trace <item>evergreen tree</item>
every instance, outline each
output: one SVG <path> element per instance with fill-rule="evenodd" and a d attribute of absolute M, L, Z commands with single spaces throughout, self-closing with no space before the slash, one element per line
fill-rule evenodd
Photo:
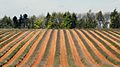
<path fill-rule="evenodd" d="M 88 13 L 87 12 L 86 24 L 86 28 L 95 28 L 97 24 L 94 13 L 90 12 L 92 11 L 90 9 Z"/>
<path fill-rule="evenodd" d="M 102 12 L 103 11 L 99 11 L 96 16 L 96 18 L 98 22 L 98 28 L 103 28 L 105 20 L 103 15 Z"/>
<path fill-rule="evenodd" d="M 13 25 L 12 21 L 10 17 L 5 16 L 1 19 L 0 24 L 0 28 L 12 28 L 13 26 Z"/>
<path fill-rule="evenodd" d="M 14 28 L 18 28 L 18 20 L 16 16 L 14 16 L 13 19 L 14 24 Z"/>
<path fill-rule="evenodd" d="M 21 13 L 18 24 L 18 28 L 22 28 L 23 26 L 23 17 Z"/>
<path fill-rule="evenodd" d="M 63 28 L 68 28 L 66 29 L 72 28 L 72 20 L 70 12 L 66 12 L 63 16 L 64 20 L 63 18 L 62 27 Z"/>
<path fill-rule="evenodd" d="M 76 26 L 77 18 L 75 13 L 72 14 L 72 20 L 71 18 L 72 22 L 72 28 L 75 28 Z"/>
<path fill-rule="evenodd" d="M 51 16 L 48 11 L 46 18 L 45 16 L 45 27 L 48 27 L 48 23 L 51 17 Z"/>
<path fill-rule="evenodd" d="M 29 18 L 30 23 L 29 24 L 29 28 L 34 28 L 34 23 L 36 20 L 36 16 L 34 15 Z"/>
<path fill-rule="evenodd" d="M 104 21 L 104 17 L 102 13 L 102 11 L 99 11 L 96 16 L 97 20 L 100 21 Z"/>
<path fill-rule="evenodd" d="M 120 28 L 120 20 L 119 20 L 120 18 L 119 14 L 116 10 L 116 9 L 112 12 L 111 13 L 110 17 L 111 19 L 111 27 L 114 28 Z"/>

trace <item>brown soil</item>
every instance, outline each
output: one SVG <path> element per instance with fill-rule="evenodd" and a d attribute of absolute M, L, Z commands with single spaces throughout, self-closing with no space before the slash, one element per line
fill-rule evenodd
<path fill-rule="evenodd" d="M 81 33 L 81 34 L 89 44 L 89 45 L 97 56 L 101 59 L 102 62 L 105 62 L 112 65 L 114 64 L 110 62 L 99 52 L 90 40 L 88 39 L 87 38 L 84 34 Z M 87 34 L 89 34 L 87 35 L 91 38 L 97 43 L 99 41 L 95 41 L 97 40 L 93 37 L 92 36 L 91 34 L 84 30 L 83 31 Z"/>
<path fill-rule="evenodd" d="M 98 43 L 101 48 L 110 56 L 117 60 L 118 62 L 119 59 L 107 49 L 98 41 L 95 43 Z M 99 35 L 92 31 L 89 31 L 99 38 L 104 41 L 107 41 L 105 40 L 99 36 Z"/>
<path fill-rule="evenodd" d="M 107 32 L 107 31 L 102 31 L 113 38 L 120 41 L 120 36 L 119 36 L 115 33 L 114 32 L 111 32 L 111 31 Z M 112 33 L 111 35 L 110 33 Z M 114 35 L 116 35 L 115 37 Z M 115 34 L 113 35 L 113 34 Z M 109 33 L 110 32 L 110 33 Z M 116 37 L 117 36 L 117 37 Z"/>
<path fill-rule="evenodd" d="M 90 62 L 95 66 L 101 66 L 97 64 L 94 60 L 90 54 L 87 50 L 87 49 L 84 45 L 84 44 L 80 38 L 79 38 L 78 34 L 74 31 L 73 32 L 76 37 L 78 41 L 78 43 L 81 48 L 81 49 L 84 54 L 85 58 L 89 59 L 89 63 Z M 78 32 L 80 33 L 79 30 Z"/>
<path fill-rule="evenodd" d="M 54 30 L 54 31 L 53 35 L 54 34 L 51 44 L 52 44 L 50 49 L 48 58 L 46 62 L 46 67 L 53 67 L 54 62 L 54 58 L 56 49 L 57 35 L 58 30 Z"/>
<path fill-rule="evenodd" d="M 0 52 L 4 51 L 4 49 L 10 45 L 18 39 L 25 34 L 25 33 L 20 35 L 12 41 L 7 44 L 0 49 Z M 6 40 L 7 42 L 7 40 L 12 38 L 18 34 L 20 33 L 20 32 L 16 34 Z"/>
<path fill-rule="evenodd" d="M 7 41 L 15 36 L 14 34 L 13 36 L 12 36 L 9 38 L 1 42 L 0 43 L 1 44 L 5 43 Z"/>
<path fill-rule="evenodd" d="M 11 61 L 6 62 L 8 63 L 2 66 L 4 67 L 7 67 L 13 63 L 24 51 L 30 43 L 30 42 L 34 40 L 34 39 L 39 33 L 39 31 L 35 33 L 34 36 L 33 35 L 31 39 L 28 39 L 30 40 L 26 42 L 22 47 L 10 60 Z"/>
<path fill-rule="evenodd" d="M 36 41 L 31 48 L 27 54 L 23 59 L 16 67 L 20 67 L 24 66 L 24 64 L 28 61 L 30 56 L 32 55 L 34 51 L 37 46 L 38 45 L 40 44 L 38 44 L 40 40 L 41 40 L 43 36 L 46 31 L 45 31 L 43 32 L 42 32 L 38 39 Z"/>
<path fill-rule="evenodd" d="M 66 30 L 70 44 L 70 46 L 72 54 L 74 61 L 78 67 L 84 67 L 84 66 L 80 59 L 79 55 L 75 46 L 75 44 L 69 31 L 67 30 Z"/>
<path fill-rule="evenodd" d="M 103 36 L 115 43 L 120 47 L 120 43 L 119 43 L 112 39 L 107 36 Z M 102 35 L 104 35 L 104 34 L 97 30 L 95 31 L 99 33 Z"/>
<path fill-rule="evenodd" d="M 0 34 L 0 37 L 6 34 L 9 34 L 11 32 L 5 32 L 4 34 Z"/>
<path fill-rule="evenodd" d="M 14 46 L 4 55 L 0 58 L 0 62 L 1 62 L 11 54 L 18 45 L 29 37 L 32 33 L 31 31 L 31 33 L 27 35 L 27 36 Z"/>
<path fill-rule="evenodd" d="M 1 38 L 0 40 L 7 38 L 8 36 L 14 33 L 15 32 L 10 32 L 9 34 Z"/>
<path fill-rule="evenodd" d="M 65 42 L 65 38 L 63 30 L 60 30 L 60 67 L 69 67 L 67 59 L 66 47 L 65 44 L 66 46 Z"/>
<path fill-rule="evenodd" d="M 111 44 L 107 44 L 112 48 L 114 49 L 112 50 L 114 50 L 118 53 L 120 54 L 120 50 L 116 48 L 116 47 Z M 107 32 L 104 31 L 105 34 L 106 32 L 106 34 L 111 36 L 112 37 L 117 40 L 120 40 L 120 39 L 115 37 L 115 36 L 112 35 Z M 111 37 L 111 39 L 112 39 L 112 38 Z M 114 39 L 114 41 L 115 41 L 115 40 Z M 108 41 L 108 43 L 109 43 L 109 42 Z M 120 42 L 119 41 L 119 43 L 120 43 Z"/>
<path fill-rule="evenodd" d="M 112 32 L 110 33 L 114 34 L 118 37 L 119 37 L 120 40 L 120 35 L 111 31 L 108 32 Z"/>

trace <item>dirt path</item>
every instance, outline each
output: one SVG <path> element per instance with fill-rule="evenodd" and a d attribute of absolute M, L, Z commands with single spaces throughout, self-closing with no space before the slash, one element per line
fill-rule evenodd
<path fill-rule="evenodd" d="M 2 34 L 0 34 L 0 37 L 6 35 L 10 33 L 8 30 L 7 32 L 6 32 Z"/>
<path fill-rule="evenodd" d="M 39 42 L 42 38 L 46 31 L 43 31 L 39 37 L 35 42 L 27 54 L 19 64 L 18 63 L 16 67 L 23 67 L 25 63 L 29 60 L 29 58 L 33 53 L 35 49 L 37 46 L 38 45 L 40 44 L 38 44 Z"/>
<path fill-rule="evenodd" d="M 120 50 L 118 49 L 109 42 L 102 38 L 99 38 L 102 40 L 115 51 L 120 54 Z M 108 38 L 114 42 L 117 42 L 111 38 L 108 37 L 102 33 L 98 31 L 96 31 Z"/>
<path fill-rule="evenodd" d="M 0 43 L 1 44 L 2 44 L 16 36 L 16 35 L 20 33 L 20 32 L 16 34 L 5 40 Z"/>
<path fill-rule="evenodd" d="M 120 43 L 120 38 L 116 37 L 113 35 L 105 31 L 102 31 L 105 33 L 110 36 L 109 38 L 117 42 L 118 44 L 119 42 L 118 46 Z M 113 38 L 110 38 L 111 36 Z M 119 41 L 116 41 L 117 40 Z"/>
<path fill-rule="evenodd" d="M 40 31 L 37 32 L 33 35 L 31 39 L 28 40 L 30 41 L 27 41 L 17 53 L 6 63 L 8 64 L 3 65 L 3 67 L 7 67 L 12 64 L 16 59 L 17 61 L 17 59 L 24 51 L 31 42 L 32 41 L 33 41 L 35 37 L 39 34 Z"/>
<path fill-rule="evenodd" d="M 113 65 L 115 65 L 109 61 L 99 52 L 91 41 L 82 33 L 81 34 L 89 44 L 92 49 L 96 55 L 100 58 L 103 63 L 105 63 L 103 62 Z M 84 30 L 83 30 L 87 35 L 95 41 L 95 40 L 94 36 L 93 38 L 91 34 Z"/>
<path fill-rule="evenodd" d="M 106 48 L 105 49 L 105 45 L 104 47 L 100 42 L 96 40 L 97 42 L 95 43 L 98 43 L 101 48 L 110 56 L 116 60 L 119 61 L 119 59 Z M 92 31 L 89 31 L 99 38 L 104 41 L 107 41 L 105 40 L 99 36 L 99 35 Z"/>
<path fill-rule="evenodd" d="M 70 44 L 70 46 L 72 54 L 74 61 L 78 67 L 84 67 L 84 66 L 80 59 L 79 55 L 75 46 L 75 44 L 69 31 L 67 29 L 66 32 L 67 33 Z"/>
<path fill-rule="evenodd" d="M 16 32 L 10 32 L 9 34 L 1 38 L 0 40 L 2 40 L 6 38 L 11 35 L 11 36 Z"/>
<path fill-rule="evenodd" d="M 103 36 L 110 40 L 116 44 L 120 47 L 120 43 L 119 43 L 112 39 L 107 36 Z M 104 34 L 97 30 L 95 31 L 99 33 L 102 35 L 104 35 Z"/>
<path fill-rule="evenodd" d="M 23 39 L 14 46 L 4 55 L 0 58 L 0 62 L 1 62 L 11 54 L 17 46 L 29 37 L 33 32 L 32 32 L 29 34 Z"/>
<path fill-rule="evenodd" d="M 26 32 L 20 35 L 12 41 L 7 44 L 0 49 L 0 52 L 4 51 L 3 50 L 14 42 L 26 33 L 28 32 Z M 21 32 L 18 33 L 11 37 L 9 38 L 12 38 L 20 33 Z"/>
<path fill-rule="evenodd" d="M 84 44 L 80 38 L 79 38 L 78 34 L 74 31 L 72 30 L 73 33 L 78 41 L 79 46 L 80 46 L 82 51 L 84 54 L 85 58 L 89 59 L 90 62 L 95 66 L 101 66 L 97 64 L 94 60 L 90 54 L 87 50 L 87 49 L 84 45 Z M 78 30 L 78 32 L 79 32 L 79 31 Z"/>
<path fill-rule="evenodd" d="M 63 30 L 60 30 L 60 67 L 69 67 L 67 59 L 67 54 L 66 49 L 65 38 Z"/>
<path fill-rule="evenodd" d="M 48 32 L 46 37 L 43 43 L 41 43 L 45 45 L 42 45 L 39 53 L 38 54 L 38 55 L 35 60 L 33 64 L 32 63 L 32 67 L 37 67 L 37 66 L 40 62 L 44 54 L 49 40 L 51 32 L 52 32 L 52 30 L 48 30 L 50 31 Z"/>
<path fill-rule="evenodd" d="M 120 38 L 120 35 L 112 31 L 108 31 L 111 33 L 115 35 Z"/>
<path fill-rule="evenodd" d="M 54 33 L 51 34 L 54 34 L 51 44 L 52 44 L 50 48 L 49 54 L 48 58 L 46 62 L 46 67 L 53 67 L 55 54 L 56 48 L 57 36 L 57 34 L 58 30 L 54 30 Z"/>

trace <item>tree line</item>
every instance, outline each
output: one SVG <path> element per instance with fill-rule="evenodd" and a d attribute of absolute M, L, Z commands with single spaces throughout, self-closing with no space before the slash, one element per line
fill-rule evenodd
<path fill-rule="evenodd" d="M 80 28 L 100 28 L 98 27 L 101 22 L 102 22 L 103 28 L 107 28 L 107 26 L 105 26 L 109 23 L 107 22 L 110 22 L 110 28 L 120 28 L 120 14 L 116 9 L 112 12 L 108 13 L 104 13 L 101 11 L 97 12 L 99 13 L 94 13 L 90 10 L 85 14 L 79 14 L 67 12 L 63 13 L 57 12 L 59 13 L 54 12 L 50 14 L 49 11 L 46 16 L 43 16 L 37 17 L 34 15 L 35 16 L 28 17 L 28 15 L 26 14 L 20 15 L 20 17 L 18 18 L 15 16 L 12 18 L 5 16 L 4 17 L 0 19 L 0 28 L 17 28 L 21 29 L 22 28 L 33 29 L 37 29 L 41 28 L 46 29 L 44 28 L 51 29 L 65 29 Z"/>

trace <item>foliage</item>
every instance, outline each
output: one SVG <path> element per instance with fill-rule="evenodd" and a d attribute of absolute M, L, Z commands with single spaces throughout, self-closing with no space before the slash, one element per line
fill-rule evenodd
<path fill-rule="evenodd" d="M 112 12 L 111 13 L 110 17 L 111 19 L 111 27 L 114 28 L 120 28 L 120 22 L 119 18 L 120 20 L 120 15 L 119 14 L 116 10 L 116 9 Z"/>
<path fill-rule="evenodd" d="M 13 26 L 13 25 L 12 21 L 10 17 L 4 16 L 0 21 L 0 28 L 12 28 Z"/>
<path fill-rule="evenodd" d="M 99 27 L 102 21 L 103 27 L 101 28 L 107 28 L 107 24 L 110 23 L 109 19 L 110 21 L 111 19 L 111 27 L 114 28 L 120 28 L 120 15 L 116 9 L 112 12 L 110 13 L 112 14 L 108 13 L 103 14 L 102 11 L 97 12 L 99 13 L 93 13 L 90 9 L 87 13 L 83 14 L 70 13 L 69 11 L 67 12 L 62 13 L 60 12 L 56 13 L 56 12 L 51 13 L 50 15 L 49 11 L 46 16 L 38 17 L 37 17 L 34 15 L 30 17 L 29 18 L 27 14 L 20 15 L 20 16 L 18 19 L 15 15 L 11 21 L 11 18 L 6 16 L 1 19 L 0 20 L 0 28 L 22 28 L 33 29 L 33 28 L 37 29 L 41 28 L 54 29 L 66 29 L 81 28 L 96 28 L 98 24 Z"/>
<path fill-rule="evenodd" d="M 32 26 L 36 29 L 42 28 L 42 23 L 44 22 L 44 18 L 42 16 L 41 18 L 37 18 L 34 23 L 34 26 Z"/>

